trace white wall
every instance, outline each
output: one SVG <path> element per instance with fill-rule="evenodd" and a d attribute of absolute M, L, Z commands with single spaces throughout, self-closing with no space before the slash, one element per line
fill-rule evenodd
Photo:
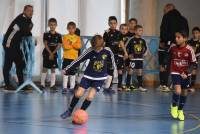
<path fill-rule="evenodd" d="M 70 21 L 74 21 L 79 27 L 79 0 L 48 0 L 48 18 L 49 18 L 53 17 L 57 19 L 58 23 L 57 31 L 63 34 L 67 33 L 66 26 L 67 28 L 67 23 Z"/>
<path fill-rule="evenodd" d="M 121 1 L 119 0 L 80 0 L 80 26 L 82 33 L 82 35 L 93 35 L 97 33 L 102 34 L 103 34 L 104 30 L 108 28 L 108 17 L 113 15 L 117 17 L 119 23 L 120 25 L 121 17 L 121 10 L 120 5 Z"/>
<path fill-rule="evenodd" d="M 138 20 L 138 24 L 142 25 L 144 29 L 144 35 L 148 35 L 149 36 L 155 35 L 156 31 L 155 20 L 156 22 L 156 8 L 157 0 L 128 0 L 130 1 L 129 10 L 129 18 L 133 18 L 132 17 L 137 19 Z"/>

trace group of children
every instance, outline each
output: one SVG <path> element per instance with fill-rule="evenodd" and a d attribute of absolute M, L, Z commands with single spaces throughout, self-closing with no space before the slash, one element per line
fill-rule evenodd
<path fill-rule="evenodd" d="M 117 30 L 117 18 L 114 16 L 110 16 L 108 20 L 109 29 L 104 32 L 103 38 L 104 42 L 104 46 L 110 48 L 110 49 L 114 55 L 115 63 L 117 67 L 118 77 L 118 91 L 128 91 L 136 89 L 134 85 L 131 84 L 131 81 L 134 68 L 137 72 L 138 88 L 141 91 L 147 91 L 147 89 L 143 88 L 142 83 L 142 75 L 143 63 L 144 57 L 147 51 L 146 41 L 143 38 L 142 40 L 143 28 L 141 25 L 137 25 L 137 20 L 133 18 L 130 19 L 128 24 L 120 24 L 120 30 Z M 43 68 L 41 78 L 41 89 L 44 90 L 45 88 L 45 82 L 47 74 L 48 69 L 52 70 L 51 71 L 51 78 L 50 89 L 53 91 L 57 91 L 55 84 L 56 77 L 55 73 L 55 69 L 58 68 L 57 57 L 57 52 L 62 46 L 63 52 L 63 58 L 62 69 L 65 69 L 72 62 L 78 58 L 80 50 L 82 46 L 80 37 L 76 33 L 76 24 L 73 22 L 69 22 L 67 26 L 68 34 L 62 36 L 58 33 L 56 31 L 57 22 L 55 18 L 50 18 L 48 22 L 48 27 L 49 25 L 50 30 L 43 35 L 43 39 L 45 47 L 43 51 Z M 63 88 L 62 93 L 66 93 L 68 91 L 73 91 L 75 86 L 75 82 L 77 70 L 78 66 L 70 70 L 67 75 L 63 75 Z M 111 65 L 113 64 L 108 62 L 107 72 L 108 74 L 106 81 L 104 83 L 104 92 L 115 92 L 112 87 L 112 83 L 114 74 L 114 70 Z M 123 85 L 123 73 L 127 73 L 125 80 L 125 85 Z M 70 84 L 68 87 L 68 82 Z"/>
<path fill-rule="evenodd" d="M 128 90 L 134 90 L 136 86 L 131 84 L 132 75 L 134 69 L 136 72 L 136 76 L 138 83 L 136 88 L 142 91 L 147 91 L 147 89 L 143 88 L 143 83 L 142 74 L 144 57 L 147 53 L 148 48 L 144 39 L 142 39 L 143 27 L 137 24 L 137 19 L 131 18 L 127 24 L 120 24 L 120 30 L 117 30 L 117 20 L 115 16 L 110 16 L 108 20 L 109 29 L 102 35 L 96 35 L 91 38 L 91 47 L 84 51 L 79 57 L 79 52 L 81 48 L 81 43 L 80 36 L 76 35 L 76 24 L 73 22 L 69 22 L 67 26 L 68 34 L 63 36 L 62 36 L 55 31 L 57 24 L 56 20 L 53 18 L 49 19 L 49 25 L 50 31 L 44 34 L 44 41 L 45 47 L 43 53 L 43 70 L 41 80 L 41 86 L 44 90 L 47 70 L 51 68 L 51 84 L 50 86 L 52 90 L 56 90 L 55 83 L 55 70 L 58 66 L 57 61 L 57 51 L 61 46 L 63 49 L 63 62 L 62 66 L 63 72 L 63 93 L 68 92 L 68 78 L 70 81 L 70 89 L 74 90 L 75 84 L 75 74 L 77 73 L 77 69 L 80 63 L 89 59 L 89 62 L 87 66 L 78 88 L 75 91 L 74 95 L 68 108 L 60 117 L 64 119 L 71 116 L 74 108 L 80 99 L 84 94 L 85 90 L 89 89 L 87 96 L 80 109 L 86 110 L 91 103 L 97 92 L 104 86 L 104 91 L 112 91 L 112 81 L 115 75 L 116 68 L 118 72 L 118 91 Z M 176 31 L 175 38 L 176 43 L 171 45 L 168 51 L 170 55 L 169 59 L 170 63 L 170 71 L 173 87 L 175 89 L 172 96 L 171 111 L 172 118 L 177 118 L 181 121 L 185 119 L 183 109 L 186 102 L 187 91 L 193 87 L 196 79 L 197 69 L 197 62 L 200 55 L 200 29 L 196 27 L 192 29 L 193 38 L 188 41 L 187 33 L 184 31 Z M 126 70 L 125 86 L 123 83 L 123 75 Z M 190 77 L 192 81 L 190 82 Z"/>
<path fill-rule="evenodd" d="M 44 33 L 43 38 L 44 43 L 45 47 L 42 54 L 43 54 L 43 68 L 41 78 L 41 90 L 45 90 L 45 82 L 47 74 L 48 69 L 52 70 L 51 71 L 51 78 L 50 89 L 53 91 L 57 91 L 57 89 L 55 85 L 56 77 L 55 73 L 55 69 L 58 68 L 57 57 L 57 53 L 58 51 L 62 46 L 63 50 L 63 56 L 62 69 L 66 68 L 69 65 L 76 59 L 78 58 L 79 52 L 81 48 L 81 41 L 80 36 L 76 34 L 77 29 L 76 28 L 76 24 L 73 22 L 69 22 L 67 25 L 68 34 L 61 36 L 61 34 L 57 33 L 56 30 L 57 22 L 55 18 L 50 18 L 48 22 L 48 25 L 50 29 L 49 32 Z M 63 75 L 63 93 L 66 93 L 68 89 L 68 80 L 70 80 L 69 90 L 73 90 L 75 86 L 75 83 L 77 68 L 73 68 L 68 74 L 69 75 Z"/>

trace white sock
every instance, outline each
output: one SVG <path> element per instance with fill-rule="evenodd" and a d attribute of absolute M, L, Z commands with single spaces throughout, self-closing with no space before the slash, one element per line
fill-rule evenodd
<path fill-rule="evenodd" d="M 108 75 L 108 76 L 105 82 L 105 88 L 109 88 L 111 84 L 112 80 L 112 76 Z"/>
<path fill-rule="evenodd" d="M 75 75 L 70 75 L 70 89 L 74 89 L 75 85 L 75 77 L 76 79 Z"/>
<path fill-rule="evenodd" d="M 56 74 L 55 73 L 51 73 L 51 82 L 50 87 L 54 86 L 55 84 L 56 78 Z"/>
<path fill-rule="evenodd" d="M 68 80 L 68 76 L 67 75 L 63 75 L 63 89 L 66 88 L 67 88 Z"/>
<path fill-rule="evenodd" d="M 42 73 L 41 76 L 41 85 L 45 87 L 45 82 L 47 74 L 48 73 Z"/>

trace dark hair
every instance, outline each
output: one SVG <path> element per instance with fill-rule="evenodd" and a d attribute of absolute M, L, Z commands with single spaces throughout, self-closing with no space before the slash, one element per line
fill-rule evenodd
<path fill-rule="evenodd" d="M 72 26 L 76 28 L 76 26 L 75 22 L 71 21 L 67 24 L 67 28 L 70 28 L 68 27 Z"/>
<path fill-rule="evenodd" d="M 48 21 L 48 23 L 51 23 L 52 22 L 57 24 L 57 20 L 54 18 L 50 18 Z"/>
<path fill-rule="evenodd" d="M 192 32 L 196 31 L 200 32 L 200 28 L 196 26 L 196 28 L 195 26 L 192 30 Z"/>
<path fill-rule="evenodd" d="M 184 30 L 182 30 L 175 32 L 180 34 L 185 38 L 189 37 L 188 36 L 187 32 Z"/>
<path fill-rule="evenodd" d="M 130 17 L 129 22 L 134 21 L 135 21 L 137 25 L 138 22 L 136 18 L 131 18 Z"/>
<path fill-rule="evenodd" d="M 117 18 L 114 16 L 110 16 L 108 20 L 108 22 L 112 21 L 113 20 L 117 22 Z"/>
<path fill-rule="evenodd" d="M 123 27 L 128 27 L 128 25 L 124 23 L 120 25 L 120 29 Z"/>
<path fill-rule="evenodd" d="M 133 28 L 136 30 L 140 28 L 144 28 L 140 25 L 137 25 Z"/>
<path fill-rule="evenodd" d="M 29 8 L 33 8 L 33 6 L 32 5 L 25 5 L 24 8 L 24 12 L 27 8 L 31 7 Z"/>
<path fill-rule="evenodd" d="M 104 38 L 100 35 L 94 35 L 90 41 L 92 47 L 94 47 L 96 43 L 97 39 L 102 39 Z"/>

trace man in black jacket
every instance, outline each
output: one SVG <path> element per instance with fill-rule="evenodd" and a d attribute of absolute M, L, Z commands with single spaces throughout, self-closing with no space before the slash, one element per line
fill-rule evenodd
<path fill-rule="evenodd" d="M 31 20 L 33 13 L 33 7 L 30 5 L 26 5 L 25 7 L 24 5 L 24 9 L 23 13 L 18 16 L 13 20 L 8 29 L 4 37 L 3 42 L 3 46 L 5 53 L 5 57 L 3 69 L 3 74 L 5 83 L 5 87 L 3 87 L 7 90 L 14 90 L 12 86 L 10 84 L 9 77 L 9 73 L 12 66 L 13 61 L 14 62 L 16 66 L 16 71 L 19 82 L 19 84 L 20 86 L 23 82 L 24 81 L 23 76 L 23 70 L 25 66 L 25 61 L 24 63 L 22 52 L 20 49 L 20 44 L 22 40 L 22 38 L 28 36 L 32 36 L 31 30 L 33 26 L 33 24 Z"/>
<path fill-rule="evenodd" d="M 164 9 L 164 16 L 163 16 L 160 28 L 160 43 L 158 51 L 159 60 L 160 68 L 160 89 L 163 91 L 170 91 L 168 87 L 167 88 L 168 83 L 169 69 L 169 60 L 168 62 L 169 57 L 168 50 L 171 44 L 174 43 L 175 43 L 175 32 L 180 31 L 185 31 L 189 36 L 189 29 L 187 19 L 181 15 L 179 11 L 174 8 L 176 7 L 172 4 L 167 4 Z"/>

